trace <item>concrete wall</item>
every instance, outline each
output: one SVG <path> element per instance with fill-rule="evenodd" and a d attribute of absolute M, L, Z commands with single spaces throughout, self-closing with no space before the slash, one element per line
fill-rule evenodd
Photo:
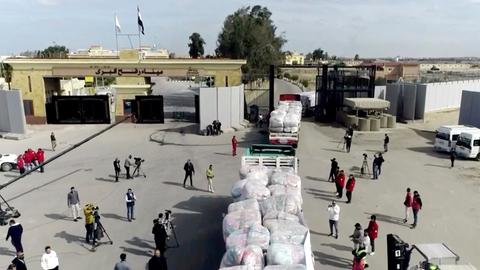
<path fill-rule="evenodd" d="M 461 103 L 462 93 L 463 89 L 479 89 L 474 91 L 480 91 L 480 80 L 469 80 L 467 81 L 458 81 L 426 84 L 427 89 L 426 93 L 425 112 L 430 112 L 439 110 L 455 108 L 459 108 Z"/>
<path fill-rule="evenodd" d="M 26 134 L 26 122 L 24 113 L 23 102 L 21 98 L 20 91 L 16 90 L 4 91 L 0 89 L 0 132 L 12 133 L 19 134 Z"/>
<path fill-rule="evenodd" d="M 417 95 L 417 85 L 415 84 L 404 84 L 403 87 L 403 106 L 402 115 L 404 120 L 415 120 L 416 97 Z"/>
<path fill-rule="evenodd" d="M 459 119 L 459 124 L 464 125 L 471 125 L 480 128 L 480 91 L 475 91 L 463 90 L 462 93 L 460 112 Z"/>
<path fill-rule="evenodd" d="M 402 106 L 402 93 L 403 85 L 399 84 L 390 84 L 386 86 L 386 90 L 385 99 L 389 101 L 390 101 L 390 108 L 388 109 L 388 113 L 395 116 L 400 117 L 401 115 L 401 111 L 403 111 Z"/>
<path fill-rule="evenodd" d="M 228 129 L 241 126 L 240 124 L 244 117 L 243 113 L 244 91 L 243 85 L 242 86 L 210 88 L 200 88 L 200 130 L 204 129 L 215 120 L 219 120 L 222 124 L 222 129 Z"/>

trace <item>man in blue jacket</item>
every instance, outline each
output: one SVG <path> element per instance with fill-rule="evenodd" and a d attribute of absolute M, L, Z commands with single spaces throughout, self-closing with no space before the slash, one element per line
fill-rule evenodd
<path fill-rule="evenodd" d="M 21 224 L 17 223 L 12 218 L 9 223 L 10 226 L 7 233 L 6 240 L 8 241 L 11 236 L 11 242 L 14 247 L 15 247 L 17 253 L 18 252 L 23 252 L 23 248 L 21 242 L 21 237 L 23 233 L 23 228 Z"/>

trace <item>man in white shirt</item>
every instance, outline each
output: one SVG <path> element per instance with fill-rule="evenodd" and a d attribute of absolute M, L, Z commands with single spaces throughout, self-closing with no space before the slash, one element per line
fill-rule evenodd
<path fill-rule="evenodd" d="M 43 270 L 59 270 L 59 263 L 57 255 L 55 251 L 51 250 L 51 248 L 50 246 L 46 246 L 45 249 L 45 253 L 42 255 L 41 260 L 41 266 Z"/>
<path fill-rule="evenodd" d="M 338 223 L 340 211 L 340 208 L 337 204 L 336 206 L 336 202 L 333 200 L 331 205 L 328 206 L 329 220 L 330 233 L 329 236 L 334 236 L 337 240 L 338 238 Z M 335 228 L 335 236 L 333 233 L 333 228 Z"/>

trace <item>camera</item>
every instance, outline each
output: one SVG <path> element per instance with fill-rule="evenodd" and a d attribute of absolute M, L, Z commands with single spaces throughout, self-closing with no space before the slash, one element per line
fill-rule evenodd
<path fill-rule="evenodd" d="M 167 209 L 163 212 L 165 212 L 165 220 L 168 221 L 170 220 L 170 215 L 171 217 L 172 211 Z"/>
<path fill-rule="evenodd" d="M 139 157 L 134 157 L 134 162 L 137 166 L 138 165 L 144 162 L 145 160 L 143 158 Z"/>
<path fill-rule="evenodd" d="M 363 153 L 363 157 L 366 158 L 368 157 L 366 153 Z"/>

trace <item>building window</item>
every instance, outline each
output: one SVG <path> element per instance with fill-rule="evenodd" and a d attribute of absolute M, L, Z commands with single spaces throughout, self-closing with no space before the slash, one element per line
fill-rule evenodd
<path fill-rule="evenodd" d="M 34 114 L 33 100 L 23 100 L 24 111 L 26 116 L 33 116 Z"/>
<path fill-rule="evenodd" d="M 32 76 L 28 76 L 28 80 L 29 92 L 32 92 L 31 77 Z"/>

